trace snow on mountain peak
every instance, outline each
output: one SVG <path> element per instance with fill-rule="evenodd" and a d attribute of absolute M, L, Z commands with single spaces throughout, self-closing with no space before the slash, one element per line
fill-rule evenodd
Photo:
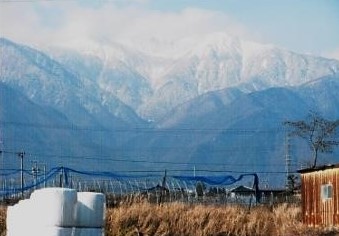
<path fill-rule="evenodd" d="M 90 81 L 103 91 L 111 96 L 119 99 L 146 119 L 158 119 L 178 105 L 203 94 L 231 87 L 237 87 L 244 91 L 249 92 L 274 87 L 299 85 L 313 80 L 323 76 L 339 73 L 339 61 L 307 55 L 303 55 L 280 49 L 272 45 L 266 45 L 245 41 L 235 37 L 231 37 L 222 32 L 208 35 L 202 35 L 174 40 L 154 38 L 136 41 L 132 39 L 120 42 L 105 40 L 99 43 L 91 41 L 72 42 L 46 51 L 69 72 L 79 77 L 80 81 Z"/>
<path fill-rule="evenodd" d="M 193 49 L 194 53 L 199 54 L 204 54 L 205 51 L 208 50 L 216 52 L 224 52 L 228 51 L 239 50 L 240 48 L 240 40 L 237 38 L 231 37 L 223 33 L 214 33 L 216 34 L 208 35 L 202 38 L 201 42 L 194 48 Z"/>

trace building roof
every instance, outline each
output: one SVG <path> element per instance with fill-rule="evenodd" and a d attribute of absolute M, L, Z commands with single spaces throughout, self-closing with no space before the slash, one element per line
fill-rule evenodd
<path fill-rule="evenodd" d="M 152 191 L 150 192 L 155 191 L 164 191 L 168 192 L 169 191 L 166 187 L 160 186 L 159 184 L 154 187 L 148 188 L 147 191 Z"/>
<path fill-rule="evenodd" d="M 230 190 L 230 192 L 239 193 L 253 193 L 256 191 L 252 188 L 248 187 L 242 185 L 237 187 L 236 187 Z"/>
<path fill-rule="evenodd" d="M 305 174 L 305 173 L 309 173 L 317 171 L 321 171 L 329 169 L 332 169 L 339 168 L 339 164 L 331 164 L 327 165 L 318 166 L 311 168 L 307 168 L 298 170 L 298 173 Z"/>

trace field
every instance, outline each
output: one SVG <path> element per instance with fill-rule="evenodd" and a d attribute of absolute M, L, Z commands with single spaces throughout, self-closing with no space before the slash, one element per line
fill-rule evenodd
<path fill-rule="evenodd" d="M 153 205 L 146 203 L 127 206 L 121 206 L 115 209 L 108 209 L 106 231 L 108 236 L 119 235 L 198 235 L 211 235 L 250 236 L 261 235 L 265 236 L 274 235 L 288 236 L 307 235 L 336 235 L 335 233 L 320 229 L 311 228 L 304 226 L 301 222 L 301 210 L 297 207 L 283 204 L 273 208 L 265 207 L 258 207 L 250 209 L 242 207 L 230 206 L 218 206 L 190 205 L 178 203 L 172 203 L 161 205 Z"/>
<path fill-rule="evenodd" d="M 191 205 L 179 203 L 169 203 L 160 205 L 145 203 L 137 203 L 129 205 L 120 205 L 119 207 L 107 209 L 106 222 L 106 236 L 162 235 L 176 235 L 180 236 L 191 235 L 216 235 L 220 236 L 225 235 L 234 236 L 261 235 L 266 236 L 273 235 L 290 236 L 335 235 L 339 235 L 334 232 L 319 228 L 311 228 L 304 226 L 301 222 L 301 212 L 299 208 L 295 206 L 290 206 L 283 204 L 272 208 L 268 207 L 256 207 L 249 210 L 248 208 L 232 206 L 217 206 Z M 6 208 L 2 207 L 0 211 L 0 235 L 4 236 L 6 230 L 5 226 L 6 212 Z"/>

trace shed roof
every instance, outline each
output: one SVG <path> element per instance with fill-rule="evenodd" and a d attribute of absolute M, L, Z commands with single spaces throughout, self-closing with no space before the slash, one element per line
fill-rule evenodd
<path fill-rule="evenodd" d="M 159 184 L 155 186 L 148 189 L 146 190 L 149 191 L 164 191 L 168 192 L 169 191 L 166 187 L 160 186 Z"/>
<path fill-rule="evenodd" d="M 339 164 L 337 163 L 338 164 L 333 164 L 318 166 L 311 168 L 307 168 L 298 170 L 298 173 L 305 174 L 305 173 L 309 173 L 317 171 L 321 171 L 329 169 L 332 169 L 339 168 Z"/>
<path fill-rule="evenodd" d="M 230 192 L 241 193 L 253 193 L 256 191 L 252 188 L 248 187 L 242 185 L 237 187 L 236 187 L 230 190 Z"/>

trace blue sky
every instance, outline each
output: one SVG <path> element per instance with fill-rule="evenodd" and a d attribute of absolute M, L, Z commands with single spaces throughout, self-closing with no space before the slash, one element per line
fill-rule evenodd
<path fill-rule="evenodd" d="M 205 34 L 222 31 L 234 36 L 257 42 L 273 44 L 293 51 L 339 58 L 339 1 L 335 0 L 221 0 L 93 0 L 61 0 L 47 1 L 41 0 L 1 2 L 6 0 L 0 0 L 0 30 L 1 35 L 17 41 L 38 44 L 58 42 L 65 42 L 77 38 L 89 38 L 93 40 L 106 39 L 114 40 L 119 39 L 157 37 L 170 38 L 174 39 L 194 35 Z"/>

